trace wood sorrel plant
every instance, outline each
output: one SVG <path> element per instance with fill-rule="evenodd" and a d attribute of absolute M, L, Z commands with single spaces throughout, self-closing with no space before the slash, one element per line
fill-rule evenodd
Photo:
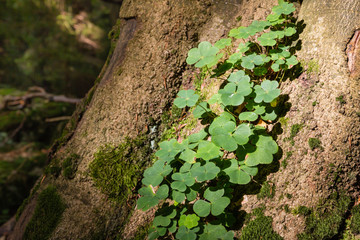
<path fill-rule="evenodd" d="M 258 165 L 269 164 L 273 161 L 273 154 L 277 153 L 278 147 L 273 139 L 258 122 L 274 121 L 277 117 L 275 110 L 276 101 L 280 93 L 278 79 L 282 79 L 286 70 L 298 63 L 296 57 L 289 52 L 288 38 L 296 33 L 295 25 L 291 23 L 289 15 L 295 10 L 293 4 L 279 0 L 279 4 L 272 9 L 272 14 L 267 17 L 265 21 L 253 21 L 250 26 L 232 29 L 229 34 L 230 38 L 218 40 L 214 45 L 205 41 L 188 52 L 187 63 L 196 67 L 208 69 L 213 77 L 226 76 L 226 82 L 222 88 L 207 101 L 198 103 L 199 96 L 192 90 L 181 90 L 173 103 L 180 108 L 196 106 L 192 114 L 199 119 L 206 118 L 210 123 L 197 133 L 190 135 L 180 143 L 174 139 L 160 143 L 160 149 L 156 153 L 158 160 L 144 172 L 143 186 L 139 191 L 140 197 L 137 202 L 138 209 L 146 210 L 157 205 L 162 201 L 168 199 L 157 212 L 149 232 L 148 239 L 164 238 L 169 237 L 183 240 L 208 239 L 234 239 L 234 233 L 228 230 L 230 213 L 226 208 L 233 202 L 232 193 L 234 185 L 247 185 L 258 172 Z M 234 38 L 248 40 L 239 44 L 235 53 L 231 54 Z M 212 109 L 220 107 L 221 114 L 215 114 Z"/>

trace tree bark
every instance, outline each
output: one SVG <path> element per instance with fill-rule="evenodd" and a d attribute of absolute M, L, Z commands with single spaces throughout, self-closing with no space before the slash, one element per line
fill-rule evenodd
<path fill-rule="evenodd" d="M 221 37 L 225 37 L 230 29 L 239 25 L 235 18 L 242 16 L 241 24 L 246 26 L 253 20 L 265 19 L 277 1 L 246 0 L 206 0 L 202 1 L 186 0 L 171 1 L 167 0 L 124 0 L 121 6 L 118 38 L 112 54 L 104 67 L 97 84 L 79 106 L 62 139 L 54 145 L 50 159 L 61 163 L 71 154 L 79 155 L 75 177 L 71 179 L 65 177 L 63 172 L 57 175 L 46 174 L 38 183 L 39 189 L 32 195 L 17 222 L 10 239 L 22 239 L 27 225 L 33 216 L 39 195 L 49 185 L 54 185 L 67 206 L 59 223 L 51 235 L 51 239 L 84 239 L 95 235 L 105 239 L 132 239 L 139 235 L 141 228 L 150 222 L 154 211 L 144 213 L 133 211 L 136 202 L 131 200 L 135 195 L 125 197 L 129 200 L 115 205 L 95 184 L 90 174 L 89 166 L 99 149 L 107 144 L 116 146 L 139 136 L 145 136 L 145 145 L 150 146 L 156 141 L 164 127 L 164 116 L 181 85 L 192 86 L 194 75 L 185 63 L 187 51 L 201 41 L 209 41 L 213 43 Z M 272 167 L 255 185 L 255 191 L 243 190 L 239 211 L 244 210 L 249 213 L 255 208 L 265 206 L 265 215 L 273 217 L 273 229 L 286 239 L 296 239 L 298 234 L 306 231 L 304 216 L 293 214 L 284 208 L 296 209 L 300 206 L 314 207 L 322 200 L 326 201 L 334 191 L 348 196 L 351 200 L 341 214 L 341 221 L 337 227 L 339 232 L 359 193 L 359 140 L 358 107 L 360 102 L 358 78 L 350 77 L 345 50 L 356 29 L 360 28 L 360 3 L 355 0 L 304 0 L 301 6 L 299 16 L 305 27 L 300 35 L 301 49 L 297 54 L 302 62 L 305 70 L 298 79 L 281 83 L 282 93 L 292 106 L 274 127 L 282 154 Z M 275 196 L 262 198 L 256 195 L 265 185 L 276 186 Z M 151 159 L 137 159 L 138 166 L 149 165 Z M 321 140 L 321 144 L 308 146 L 309 138 Z M 241 235 L 242 226 L 239 222 L 237 236 Z M 355 54 L 355 62 L 360 62 L 360 56 Z M 333 172 L 339 172 L 335 180 Z M 205 86 L 212 90 L 209 82 Z M 292 131 L 297 132 L 289 138 Z"/>

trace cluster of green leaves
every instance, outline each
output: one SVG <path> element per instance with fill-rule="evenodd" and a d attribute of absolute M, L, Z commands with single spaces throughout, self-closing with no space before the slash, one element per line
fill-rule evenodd
<path fill-rule="evenodd" d="M 146 210 L 157 205 L 162 201 L 169 199 L 157 212 L 149 234 L 149 240 L 171 235 L 177 239 L 234 239 L 234 233 L 230 231 L 232 215 L 227 210 L 233 198 L 232 191 L 234 185 L 245 185 L 251 182 L 253 177 L 257 174 L 259 165 L 272 163 L 274 154 L 278 151 L 278 145 L 259 123 L 273 121 L 278 117 L 275 110 L 276 101 L 280 94 L 277 78 L 292 66 L 297 64 L 297 60 L 286 45 L 289 37 L 297 32 L 289 16 L 295 9 L 292 4 L 279 0 L 279 5 L 273 8 L 273 13 L 263 21 L 254 21 L 250 26 L 232 29 L 228 36 L 233 38 L 221 39 L 213 45 L 208 42 L 202 42 L 188 53 L 187 64 L 206 69 L 215 77 L 225 76 L 226 80 L 222 88 L 207 101 L 199 102 L 199 95 L 192 90 L 181 90 L 173 103 L 179 108 L 194 107 L 193 114 L 196 118 L 205 119 L 207 123 L 203 129 L 180 142 L 174 139 L 159 143 L 160 148 L 155 154 L 158 160 L 144 172 L 143 186 L 139 191 L 140 197 L 137 203 L 138 209 Z M 234 54 L 229 54 L 237 39 L 246 39 L 246 43 L 241 43 Z"/>

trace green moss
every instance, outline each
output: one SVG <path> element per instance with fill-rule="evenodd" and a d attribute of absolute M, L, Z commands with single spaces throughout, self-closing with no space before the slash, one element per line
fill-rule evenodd
<path fill-rule="evenodd" d="M 285 203 L 284 208 L 284 209 L 286 213 L 290 213 L 291 211 L 287 203 L 286 205 Z"/>
<path fill-rule="evenodd" d="M 292 124 L 290 135 L 290 139 L 292 139 L 299 133 L 303 126 L 303 124 L 294 124 L 293 126 Z"/>
<path fill-rule="evenodd" d="M 292 194 L 286 193 L 285 196 L 289 199 L 291 199 L 292 198 Z"/>
<path fill-rule="evenodd" d="M 90 165 L 90 173 L 97 187 L 101 189 L 103 193 L 107 194 L 110 199 L 116 202 L 120 203 L 128 198 L 133 193 L 145 167 L 150 161 L 152 151 L 147 143 L 146 137 L 139 137 L 135 139 L 126 138 L 123 143 L 116 147 L 106 145 L 97 152 L 94 159 Z"/>
<path fill-rule="evenodd" d="M 352 217 L 351 218 L 350 228 L 352 233 L 356 235 L 359 234 L 360 234 L 360 205 L 359 205 L 352 207 L 351 213 Z"/>
<path fill-rule="evenodd" d="M 292 213 L 296 215 L 300 215 L 307 216 L 310 214 L 311 214 L 311 209 L 310 209 L 305 206 L 300 206 L 298 207 L 294 209 L 293 209 Z"/>
<path fill-rule="evenodd" d="M 289 118 L 281 117 L 279 119 L 280 124 L 285 127 L 289 126 L 288 125 L 288 121 L 291 120 Z"/>
<path fill-rule="evenodd" d="M 38 240 L 42 240 L 49 239 L 52 233 L 55 229 L 66 207 L 65 203 L 63 201 L 60 196 L 57 192 L 55 186 L 49 186 L 40 193 L 38 198 L 36 207 L 34 213 L 25 230 L 24 237 L 25 240 L 31 239 Z"/>
<path fill-rule="evenodd" d="M 70 156 L 65 159 L 64 160 L 62 164 L 63 174 L 63 176 L 69 179 L 71 179 L 75 177 L 75 174 L 77 170 L 78 165 L 79 155 L 75 154 L 71 154 Z"/>
<path fill-rule="evenodd" d="M 312 104 L 312 106 L 316 106 L 317 105 L 317 101 L 314 101 Z"/>
<path fill-rule="evenodd" d="M 344 222 L 346 213 L 348 210 L 351 201 L 350 197 L 340 194 L 334 193 L 327 199 L 321 200 L 317 207 L 313 210 L 308 211 L 310 210 L 304 209 L 300 211 L 308 213 L 306 217 L 306 227 L 304 233 L 299 234 L 298 237 L 299 240 L 318 239 L 337 239 L 336 237 L 339 233 L 341 226 Z"/>
<path fill-rule="evenodd" d="M 272 218 L 263 214 L 263 210 L 261 209 L 254 209 L 253 213 L 256 217 L 256 218 L 252 220 L 245 226 L 241 232 L 241 235 L 240 240 L 258 240 L 262 239 L 271 240 L 278 240 L 283 239 L 281 236 L 272 229 Z"/>
<path fill-rule="evenodd" d="M 322 149 L 321 142 L 318 138 L 309 138 L 308 141 L 309 146 L 311 150 L 313 150 L 317 148 Z"/>
<path fill-rule="evenodd" d="M 136 232 L 135 237 L 131 240 L 140 240 L 147 239 L 147 234 L 148 236 L 149 229 L 152 225 L 152 223 L 151 222 L 147 223 L 147 224 L 143 226 L 139 226 Z"/>
<path fill-rule="evenodd" d="M 59 163 L 59 160 L 55 158 L 56 159 L 53 159 L 49 165 L 44 168 L 44 174 L 47 175 L 53 175 L 54 177 L 58 177 L 60 174 L 62 169 Z"/>
<path fill-rule="evenodd" d="M 25 114 L 21 111 L 11 111 L 9 112 L 4 112 L 1 114 L 0 115 L 0 132 L 5 131 L 18 126 L 23 120 L 25 116 Z"/>
<path fill-rule="evenodd" d="M 276 188 L 275 184 L 269 184 L 269 182 L 264 182 L 264 183 L 261 188 L 259 193 L 257 194 L 257 198 L 260 199 L 266 198 L 270 198 L 270 199 L 274 197 L 275 196 L 275 192 Z"/>
<path fill-rule="evenodd" d="M 285 169 L 286 168 L 288 163 L 287 162 L 287 161 L 292 155 L 293 154 L 292 151 L 288 151 L 290 152 L 286 152 L 286 156 L 284 160 L 281 162 L 281 166 Z"/>
<path fill-rule="evenodd" d="M 337 97 L 336 96 L 336 101 L 338 101 L 341 105 L 346 103 L 345 99 L 344 101 L 344 97 L 345 96 L 341 95 Z"/>

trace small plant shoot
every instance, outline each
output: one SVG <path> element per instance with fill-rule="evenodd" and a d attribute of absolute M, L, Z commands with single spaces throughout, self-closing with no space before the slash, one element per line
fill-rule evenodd
<path fill-rule="evenodd" d="M 148 239 L 168 239 L 193 240 L 222 239 L 227 240 L 234 239 L 234 233 L 226 218 L 232 215 L 230 209 L 238 199 L 233 199 L 232 191 L 235 185 L 244 185 L 249 184 L 262 166 L 273 162 L 273 156 L 278 150 L 278 145 L 264 128 L 264 122 L 268 124 L 277 119 L 276 111 L 277 99 L 280 94 L 279 83 L 284 77 L 286 71 L 298 63 L 289 46 L 292 37 L 296 32 L 295 25 L 292 21 L 292 14 L 295 9 L 293 4 L 279 0 L 279 4 L 272 9 L 272 13 L 263 21 L 254 21 L 247 27 L 241 27 L 230 30 L 228 38 L 221 39 L 213 45 L 205 41 L 189 51 L 186 62 L 210 73 L 210 77 L 216 78 L 223 83 L 221 89 L 207 101 L 199 102 L 199 95 L 193 90 L 180 90 L 174 104 L 179 108 L 193 107 L 193 115 L 199 119 L 206 119 L 206 124 L 202 130 L 189 136 L 181 142 L 173 139 L 159 143 L 160 148 L 156 153 L 157 161 L 144 172 L 143 186 L 139 191 L 140 197 L 137 202 L 137 208 L 145 211 L 161 203 L 161 207 L 157 210 L 152 226 L 149 231 Z"/>

